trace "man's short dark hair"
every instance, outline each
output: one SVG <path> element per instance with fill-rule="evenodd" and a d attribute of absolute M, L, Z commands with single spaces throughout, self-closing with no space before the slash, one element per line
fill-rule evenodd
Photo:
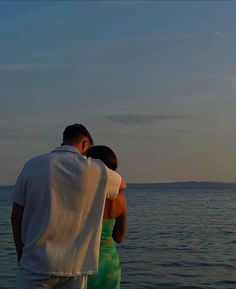
<path fill-rule="evenodd" d="M 63 144 L 67 143 L 71 143 L 75 142 L 80 141 L 82 137 L 87 137 L 92 145 L 93 145 L 93 140 L 90 134 L 86 128 L 81 124 L 74 124 L 66 127 L 63 133 Z"/>

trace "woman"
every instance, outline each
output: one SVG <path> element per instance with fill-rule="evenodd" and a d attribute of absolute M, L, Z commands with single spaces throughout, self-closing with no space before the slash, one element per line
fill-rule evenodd
<path fill-rule="evenodd" d="M 120 289 L 121 270 L 118 252 L 117 252 L 115 243 L 113 242 L 119 243 L 123 241 L 125 237 L 126 227 L 126 216 L 127 208 L 126 199 L 123 192 L 121 191 L 116 199 L 112 200 L 106 199 L 103 218 L 103 223 L 101 239 L 99 261 L 99 266 L 98 273 L 94 275 L 90 275 L 88 278 L 88 284 L 87 289 Z M 95 159 L 99 159 L 104 162 L 107 167 L 115 171 L 117 167 L 117 159 L 115 153 L 109 148 L 105 146 L 93 146 L 87 151 L 87 156 Z"/>

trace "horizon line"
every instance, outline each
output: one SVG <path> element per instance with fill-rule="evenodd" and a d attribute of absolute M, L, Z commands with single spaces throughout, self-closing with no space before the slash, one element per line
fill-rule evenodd
<path fill-rule="evenodd" d="M 150 182 L 127 182 L 127 185 L 139 185 L 162 184 L 170 184 L 191 183 L 197 183 L 220 184 L 236 184 L 236 181 L 199 181 L 187 180 L 185 181 L 178 181 L 160 182 L 154 182 L 156 181 Z M 8 184 L 6 185 L 0 184 L 0 187 L 10 187 L 14 186 L 14 184 L 10 185 Z"/>

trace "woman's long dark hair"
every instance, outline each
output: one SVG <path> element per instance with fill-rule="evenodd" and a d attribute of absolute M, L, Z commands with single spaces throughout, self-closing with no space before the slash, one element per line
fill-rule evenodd
<path fill-rule="evenodd" d="M 97 145 L 89 148 L 87 152 L 87 156 L 92 158 L 95 159 L 99 159 L 109 168 L 115 171 L 117 169 L 118 163 L 117 158 L 113 150 L 106 146 L 101 145 Z"/>

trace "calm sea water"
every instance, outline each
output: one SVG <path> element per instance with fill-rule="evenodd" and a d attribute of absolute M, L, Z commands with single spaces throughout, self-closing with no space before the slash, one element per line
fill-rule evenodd
<path fill-rule="evenodd" d="M 127 239 L 124 243 L 118 246 L 122 267 L 122 289 L 236 289 L 236 184 L 220 184 L 196 183 L 178 184 L 159 184 L 130 185 L 127 190 L 128 206 L 129 210 Z M 0 289 L 14 289 L 14 279 L 16 267 L 16 258 L 10 226 L 10 209 L 9 195 L 10 187 L 0 187 Z"/>

